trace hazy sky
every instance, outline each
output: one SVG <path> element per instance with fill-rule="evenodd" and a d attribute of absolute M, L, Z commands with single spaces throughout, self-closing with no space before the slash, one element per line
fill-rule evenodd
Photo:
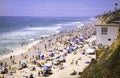
<path fill-rule="evenodd" d="M 0 16 L 53 16 L 51 17 L 56 16 L 66 17 L 69 16 L 67 17 L 71 16 L 69 17 L 76 16 L 92 16 L 97 15 L 102 13 L 107 12 L 110 10 L 113 10 L 115 5 L 113 4 L 115 3 L 117 3 L 115 2 L 120 3 L 120 0 L 0 0 Z"/>

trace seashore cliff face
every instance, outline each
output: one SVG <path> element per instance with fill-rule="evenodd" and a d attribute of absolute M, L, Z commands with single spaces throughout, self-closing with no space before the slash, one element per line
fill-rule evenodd
<path fill-rule="evenodd" d="M 103 48 L 102 51 L 103 51 L 99 58 L 96 60 L 97 62 L 92 61 L 90 65 L 84 70 L 80 78 L 120 78 L 120 27 L 119 29 L 118 36 L 116 41 L 110 46 L 106 48 Z M 112 23 L 116 21 L 120 21 L 120 9 L 119 9 L 115 11 L 110 13 L 101 15 L 102 16 L 97 16 L 97 17 L 100 21 L 100 22 L 105 24 L 108 23 Z"/>

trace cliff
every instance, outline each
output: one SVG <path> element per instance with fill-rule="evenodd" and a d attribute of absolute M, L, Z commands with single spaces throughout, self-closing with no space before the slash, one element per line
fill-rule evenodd
<path fill-rule="evenodd" d="M 110 46 L 108 48 L 104 48 L 103 51 L 102 55 L 96 60 L 98 62 L 96 62 L 93 60 L 89 66 L 84 70 L 80 78 L 120 78 L 120 28 L 119 30 L 118 37 L 116 41 Z M 100 21 L 103 23 L 112 23 L 116 21 L 120 21 L 120 10 L 116 10 L 118 11 L 114 11 L 114 12 L 99 16 Z"/>

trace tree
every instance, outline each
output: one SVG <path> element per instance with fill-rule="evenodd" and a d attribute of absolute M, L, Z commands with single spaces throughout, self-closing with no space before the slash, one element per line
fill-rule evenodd
<path fill-rule="evenodd" d="M 118 3 L 115 3 L 115 10 L 117 10 Z"/>

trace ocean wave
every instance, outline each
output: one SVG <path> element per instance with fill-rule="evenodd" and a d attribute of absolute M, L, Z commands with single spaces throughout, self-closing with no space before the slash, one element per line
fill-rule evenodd
<path fill-rule="evenodd" d="M 69 22 L 61 24 L 56 24 L 62 27 L 63 29 L 64 27 L 68 29 L 79 28 L 84 25 L 84 23 L 77 21 L 73 22 Z"/>
<path fill-rule="evenodd" d="M 35 31 L 44 30 L 48 31 L 46 30 L 57 30 L 61 28 L 61 26 L 59 25 L 57 26 L 53 26 L 49 27 L 51 26 L 45 27 L 34 27 L 26 28 L 26 30 Z"/>
<path fill-rule="evenodd" d="M 76 21 L 74 22 L 69 22 L 62 24 L 59 25 L 64 26 L 75 26 L 73 27 L 77 26 L 75 27 L 79 26 L 82 26 L 84 24 L 82 22 Z"/>

